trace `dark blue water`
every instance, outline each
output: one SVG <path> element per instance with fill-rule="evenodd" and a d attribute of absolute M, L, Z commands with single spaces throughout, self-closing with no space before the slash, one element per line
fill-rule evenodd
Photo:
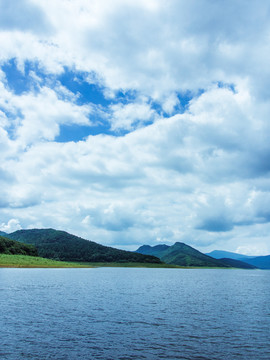
<path fill-rule="evenodd" d="M 149 269 L 115 268 L 99 268 L 95 269 L 0 269 L 0 360 L 51 359 L 63 360 L 92 359 L 198 359 L 217 360 L 228 359 L 259 360 L 270 359 L 270 271 Z"/>

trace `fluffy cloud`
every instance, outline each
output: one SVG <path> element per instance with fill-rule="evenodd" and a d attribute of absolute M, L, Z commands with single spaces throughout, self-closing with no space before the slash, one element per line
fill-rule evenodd
<path fill-rule="evenodd" d="M 264 253 L 270 252 L 269 236 L 270 216 L 267 206 L 270 196 L 269 165 L 270 147 L 268 138 L 270 109 L 269 99 L 269 5 L 267 1 L 260 2 L 228 1 L 224 3 L 208 1 L 124 1 L 70 1 L 34 0 L 15 2 L 12 11 L 8 2 L 2 0 L 0 4 L 3 18 L 0 34 L 1 53 L 0 58 L 0 141 L 1 157 L 0 180 L 1 186 L 0 213 L 3 229 L 38 227 L 53 227 L 66 230 L 99 242 L 133 249 L 140 244 L 183 241 L 207 251 L 216 247 L 228 250 L 251 249 Z M 64 127 L 78 126 L 92 129 L 78 141 L 58 142 Z M 28 87 L 18 93 L 11 86 L 12 75 L 4 67 L 12 62 Z M 73 73 L 72 85 L 62 77 Z M 93 126 L 99 127 L 95 134 Z"/>
<path fill-rule="evenodd" d="M 7 224 L 3 223 L 0 226 L 0 231 L 6 232 L 8 233 L 13 232 L 17 230 L 20 230 L 21 228 L 19 221 L 16 219 L 10 219 Z"/>
<path fill-rule="evenodd" d="M 27 33 L 6 31 L 1 38 L 2 58 L 16 57 L 21 62 L 27 59 L 40 61 L 40 65 L 51 72 L 62 71 L 64 66 L 74 66 L 79 70 L 96 71 L 111 90 L 126 89 L 135 89 L 166 104 L 174 91 L 180 91 L 201 89 L 216 81 L 235 82 L 248 78 L 252 89 L 264 95 L 266 88 L 263 73 L 269 75 L 268 64 L 269 56 L 268 45 L 269 23 L 267 17 L 269 6 L 267 1 L 262 1 L 259 8 L 253 1 L 247 7 L 244 1 L 229 1 L 224 4 L 214 4 L 210 1 L 204 0 L 199 4 L 195 1 L 186 2 L 172 0 L 168 2 L 156 1 L 150 7 L 148 3 L 118 0 L 111 4 L 105 1 L 95 1 L 87 2 L 83 0 L 72 2 L 64 0 L 58 2 L 38 0 L 29 2 L 27 7 L 37 8 L 49 25 L 47 30 L 41 35 L 35 30 L 36 18 L 32 17 L 28 24 L 32 31 Z M 2 4 L 6 9 L 6 1 Z"/>
<path fill-rule="evenodd" d="M 151 107 L 151 106 L 145 103 L 130 103 L 126 105 L 120 104 L 115 104 L 111 106 L 112 115 L 110 120 L 111 122 L 111 126 L 112 130 L 120 130 L 118 129 L 130 130 L 139 127 L 155 118 L 155 111 Z"/>
<path fill-rule="evenodd" d="M 74 94 L 70 94 L 64 88 L 60 87 L 52 89 L 45 86 L 40 88 L 38 92 L 30 93 L 24 93 L 20 95 L 15 95 L 5 87 L 5 83 L 0 83 L 1 96 L 0 103 L 1 110 L 0 117 L 2 114 L 2 125 L 3 129 L 11 129 L 12 136 L 25 146 L 41 140 L 54 140 L 59 133 L 61 124 L 72 125 L 70 124 L 87 125 L 91 125 L 89 118 L 92 108 L 86 105 L 79 106 L 74 103 L 75 99 Z M 6 120 L 9 115 L 9 121 Z"/>
<path fill-rule="evenodd" d="M 250 178 L 245 184 L 235 179 L 242 179 L 241 168 L 235 167 L 236 157 L 249 159 L 253 155 L 244 147 L 227 146 L 227 141 L 212 142 L 207 140 L 215 137 L 212 133 L 217 131 L 215 122 L 213 128 L 209 127 L 207 138 L 204 133 L 199 136 L 205 112 L 199 97 L 197 108 L 194 103 L 192 112 L 157 121 L 152 125 L 133 132 L 123 137 L 103 136 L 91 136 L 85 141 L 65 144 L 45 143 L 34 145 L 15 162 L 10 163 L 10 172 L 14 177 L 13 168 L 19 176 L 14 186 L 8 183 L 10 206 L 17 215 L 22 204 L 29 209 L 23 217 L 27 225 L 29 215 L 32 223 L 35 216 L 38 223 L 42 217 L 44 226 L 51 224 L 59 228 L 68 228 L 85 236 L 105 239 L 109 243 L 124 244 L 160 241 L 172 242 L 183 239 L 195 245 L 210 245 L 226 233 L 238 233 L 240 228 L 250 227 L 254 223 L 268 223 L 267 209 L 262 201 L 269 191 L 262 193 L 254 190 Z M 219 107 L 214 95 L 213 113 L 217 115 Z M 249 163 L 247 161 L 245 173 L 250 174 Z M 208 99 L 206 107 L 211 121 Z M 36 199 L 35 207 L 30 202 Z M 70 216 L 75 224 L 70 225 Z M 217 93 L 224 90 L 216 89 Z M 225 133 L 226 138 L 231 136 Z"/>

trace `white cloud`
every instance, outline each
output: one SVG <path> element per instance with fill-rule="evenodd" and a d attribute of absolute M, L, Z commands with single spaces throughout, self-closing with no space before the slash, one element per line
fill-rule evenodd
<path fill-rule="evenodd" d="M 10 91 L 6 89 L 3 83 L 0 83 L 0 88 L 2 96 L 0 100 L 0 105 L 3 110 L 0 114 L 3 119 L 2 123 L 4 128 L 9 128 L 11 120 L 14 124 L 13 136 L 23 145 L 28 145 L 41 140 L 54 140 L 57 135 L 59 135 L 60 130 L 59 126 L 64 124 L 68 125 L 75 124 L 91 126 L 92 122 L 88 119 L 92 111 L 92 107 L 87 105 L 79 106 L 75 104 L 75 99 L 74 94 L 70 94 L 65 88 L 61 87 L 51 89 L 45 86 L 39 89 L 37 93 L 34 92 L 24 93 L 20 95 L 15 95 Z M 6 121 L 7 116 L 3 111 L 13 115 L 9 122 Z"/>
<path fill-rule="evenodd" d="M 78 69 L 98 72 L 110 89 L 136 89 L 163 102 L 167 102 L 175 90 L 195 90 L 206 87 L 214 81 L 236 82 L 240 79 L 248 77 L 253 88 L 263 96 L 265 85 L 265 77 L 260 75 L 261 70 L 269 75 L 268 65 L 269 53 L 268 41 L 269 23 L 266 15 L 269 4 L 263 0 L 258 7 L 252 3 L 248 6 L 242 1 L 215 4 L 206 0 L 199 4 L 193 0 L 188 3 L 181 1 L 155 2 L 150 6 L 148 2 L 114 1 L 113 6 L 105 1 L 61 1 L 57 2 L 40 0 L 33 2 L 36 8 L 40 8 L 50 25 L 47 31 L 40 38 L 36 36 L 35 25 L 30 23 L 33 28 L 33 34 L 18 32 L 6 32 L 1 40 L 2 57 L 16 57 L 21 60 L 28 59 L 37 60 L 50 72 L 60 71 L 64 65 L 69 66 L 73 65 Z"/>
<path fill-rule="evenodd" d="M 268 250 L 267 246 L 263 245 L 258 246 L 258 244 L 254 245 L 244 246 L 240 246 L 236 249 L 236 253 L 242 254 L 250 256 L 259 256 L 262 254 L 267 254 Z"/>
<path fill-rule="evenodd" d="M 112 115 L 110 118 L 111 126 L 112 130 L 117 130 L 122 129 L 127 130 L 131 130 L 141 126 L 148 121 L 154 120 L 157 116 L 151 106 L 145 103 L 130 103 L 126 105 L 118 104 L 112 105 L 110 109 L 112 111 Z"/>
<path fill-rule="evenodd" d="M 10 219 L 7 224 L 3 223 L 0 226 L 0 230 L 4 232 L 10 233 L 15 231 L 18 230 L 22 229 L 20 224 L 18 220 L 16 219 Z"/>
<path fill-rule="evenodd" d="M 248 7 L 243 1 L 221 3 L 215 4 L 207 0 L 198 3 L 194 1 L 187 2 L 171 0 L 165 3 L 161 1 L 149 2 L 136 2 L 119 0 L 110 5 L 105 1 L 90 1 L 80 0 L 73 2 L 65 0 L 56 2 L 39 0 L 26 3 L 22 6 L 34 8 L 42 14 L 47 24 L 42 34 L 37 33 L 35 16 L 27 25 L 32 29 L 31 33 L 27 32 L 6 30 L 0 36 L 2 60 L 15 57 L 20 65 L 26 59 L 36 61 L 50 73 L 62 72 L 64 66 L 74 67 L 78 70 L 95 71 L 111 91 L 122 89 L 134 89 L 162 103 L 166 111 L 172 109 L 176 91 L 204 89 L 213 82 L 220 81 L 237 84 L 247 78 L 252 91 L 262 97 L 267 95 L 266 76 L 269 76 L 268 64 L 269 60 L 269 22 L 266 15 L 269 8 L 268 1 L 261 1 L 259 6 L 250 3 Z M 15 8 L 19 12 L 19 2 Z"/>

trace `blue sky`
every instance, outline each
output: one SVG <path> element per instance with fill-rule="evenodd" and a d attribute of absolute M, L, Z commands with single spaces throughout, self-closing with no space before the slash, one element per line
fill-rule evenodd
<path fill-rule="evenodd" d="M 270 29 L 268 0 L 258 3 L 239 0 L 227 2 L 167 0 L 132 1 L 116 0 L 110 5 L 104 0 L 84 1 L 21 0 L 12 2 L 0 0 L 0 146 L 1 150 L 0 183 L 0 230 L 8 232 L 23 228 L 58 228 L 103 244 L 133 250 L 143 244 L 155 245 L 161 243 L 172 244 L 177 241 L 182 241 L 203 251 L 221 249 L 249 254 L 270 254 L 270 201 L 269 85 Z"/>

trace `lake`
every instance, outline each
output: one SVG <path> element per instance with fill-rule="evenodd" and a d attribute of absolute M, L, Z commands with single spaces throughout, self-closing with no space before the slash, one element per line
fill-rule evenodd
<path fill-rule="evenodd" d="M 43 360 L 47 359 L 68 360 L 109 359 L 113 360 L 144 359 L 156 359 L 233 360 L 237 359 L 254 360 L 270 359 L 270 271 L 203 269 L 95 268 L 91 269 L 0 269 L 0 360 Z"/>

